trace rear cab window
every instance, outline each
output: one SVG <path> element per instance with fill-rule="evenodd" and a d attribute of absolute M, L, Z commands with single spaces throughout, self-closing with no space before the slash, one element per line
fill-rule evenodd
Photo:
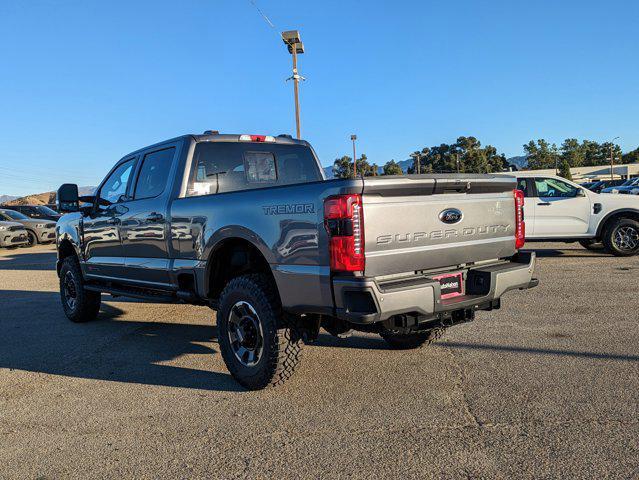
<path fill-rule="evenodd" d="M 314 182 L 322 179 L 317 163 L 311 149 L 303 145 L 289 144 L 223 142 L 201 142 L 196 145 L 194 153 L 192 166 L 187 187 L 187 196 L 197 196 L 275 186 Z"/>

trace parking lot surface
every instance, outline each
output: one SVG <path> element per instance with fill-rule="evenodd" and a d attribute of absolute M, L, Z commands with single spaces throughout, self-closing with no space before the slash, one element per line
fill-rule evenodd
<path fill-rule="evenodd" d="M 587 251 L 577 245 L 537 244 L 539 288 L 506 294 L 500 311 L 481 312 L 474 322 L 452 328 L 436 346 L 414 351 L 391 351 L 377 335 L 359 335 L 343 340 L 323 335 L 317 343 L 306 347 L 301 368 L 284 387 L 258 392 L 245 392 L 230 378 L 219 353 L 213 312 L 203 307 L 151 304 L 106 296 L 97 322 L 75 325 L 64 317 L 59 299 L 53 246 L 0 251 L 0 478 L 95 478 L 118 477 L 155 478 L 300 478 L 639 478 L 639 258 L 624 259 Z"/>

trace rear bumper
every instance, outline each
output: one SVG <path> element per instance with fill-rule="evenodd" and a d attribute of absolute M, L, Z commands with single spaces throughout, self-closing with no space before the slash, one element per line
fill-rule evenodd
<path fill-rule="evenodd" d="M 367 324 L 384 321 L 396 315 L 406 314 L 426 318 L 434 318 L 443 313 L 469 309 L 475 310 L 495 308 L 501 296 L 509 290 L 533 288 L 538 282 L 533 276 L 536 259 L 534 252 L 519 253 L 509 261 L 470 268 L 464 271 L 465 295 L 442 300 L 439 282 L 423 275 L 417 275 L 392 281 L 380 282 L 375 279 L 334 278 L 333 285 L 337 317 L 352 323 Z"/>

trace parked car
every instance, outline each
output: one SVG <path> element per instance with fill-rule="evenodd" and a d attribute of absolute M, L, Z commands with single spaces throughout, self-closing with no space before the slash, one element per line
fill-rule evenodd
<path fill-rule="evenodd" d="M 31 218 L 42 220 L 46 220 L 57 221 L 61 216 L 60 214 L 48 207 L 43 205 L 13 205 L 9 206 L 5 205 L 0 208 L 9 209 L 19 212 Z"/>
<path fill-rule="evenodd" d="M 15 222 L 19 223 L 26 229 L 28 240 L 28 245 L 31 246 L 43 243 L 53 243 L 55 240 L 55 222 L 30 218 L 23 214 L 17 211 L 6 209 L 0 209 L 0 220 Z"/>
<path fill-rule="evenodd" d="M 8 221 L 0 221 L 0 247 L 11 248 L 28 245 L 28 238 L 26 229 L 20 223 Z"/>
<path fill-rule="evenodd" d="M 596 193 L 600 193 L 604 189 L 610 187 L 618 186 L 623 184 L 627 181 L 619 178 L 614 180 L 604 180 L 593 182 L 590 184 L 583 184 L 580 186 L 587 188 L 592 191 Z"/>
<path fill-rule="evenodd" d="M 586 248 L 591 248 L 600 241 L 609 253 L 620 256 L 627 256 L 639 253 L 639 197 L 631 197 L 618 195 L 598 194 L 560 177 L 540 175 L 533 173 L 521 173 L 517 174 L 518 188 L 525 194 L 526 241 L 539 241 L 546 240 L 572 242 L 578 241 Z"/>
<path fill-rule="evenodd" d="M 58 190 L 59 210 L 69 212 L 57 224 L 58 270 L 63 307 L 68 318 L 78 323 L 95 318 L 100 307 L 100 292 L 157 300 L 206 305 L 216 310 L 219 347 L 230 373 L 243 385 L 251 390 L 281 383 L 290 377 L 298 361 L 303 342 L 317 338 L 321 326 L 336 336 L 354 330 L 379 333 L 393 348 L 415 348 L 433 342 L 445 328 L 472 319 L 477 310 L 496 310 L 505 291 L 534 287 L 535 254 L 518 251 L 524 243 L 523 198 L 513 177 L 481 175 L 452 175 L 325 180 L 320 164 L 309 143 L 283 136 L 203 134 L 182 136 L 125 155 L 103 180 L 89 206 L 80 208 L 77 185 L 65 184 Z"/>
<path fill-rule="evenodd" d="M 602 190 L 602 193 L 622 194 L 631 195 L 639 195 L 639 176 L 628 180 L 620 186 L 612 187 L 607 188 Z"/>

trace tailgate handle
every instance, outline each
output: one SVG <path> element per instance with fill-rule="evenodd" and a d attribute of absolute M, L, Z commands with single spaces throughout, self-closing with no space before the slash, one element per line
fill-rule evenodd
<path fill-rule="evenodd" d="M 445 192 L 449 191 L 462 192 L 469 191 L 471 188 L 471 182 L 467 182 L 463 184 L 456 184 L 452 185 L 448 184 L 444 185 L 443 190 Z"/>
<path fill-rule="evenodd" d="M 552 204 L 548 202 L 541 202 L 536 205 L 541 206 L 549 206 Z"/>

